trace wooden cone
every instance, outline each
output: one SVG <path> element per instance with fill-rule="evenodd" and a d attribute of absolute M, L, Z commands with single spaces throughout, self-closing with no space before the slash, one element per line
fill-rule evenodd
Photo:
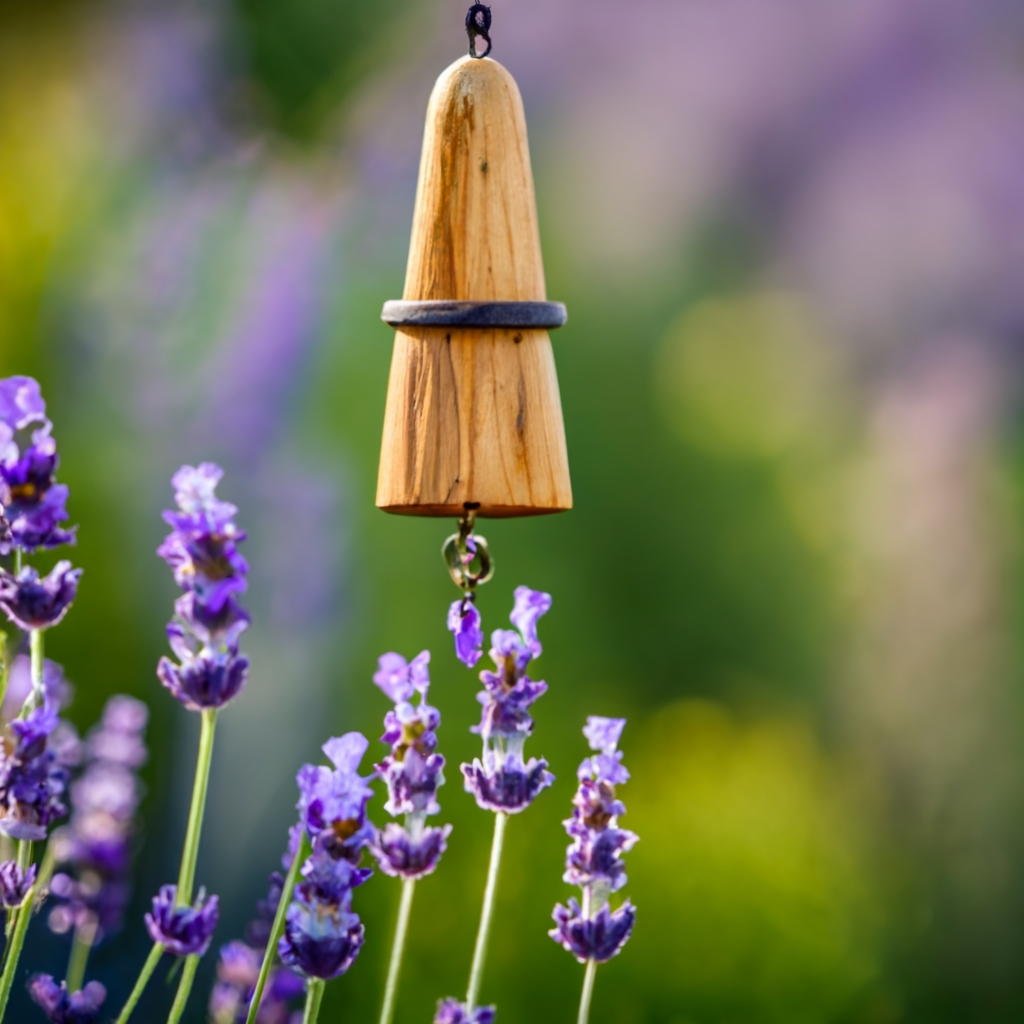
<path fill-rule="evenodd" d="M 388 390 L 376 503 L 388 512 L 428 516 L 461 515 L 466 507 L 478 506 L 480 517 L 524 516 L 567 510 L 572 504 L 564 428 L 552 346 L 546 330 L 404 326 L 396 332 Z M 466 56 L 452 65 L 438 78 L 428 106 L 404 297 L 408 300 L 528 301 L 546 299 L 533 183 L 521 97 L 513 77 L 498 62 Z"/>

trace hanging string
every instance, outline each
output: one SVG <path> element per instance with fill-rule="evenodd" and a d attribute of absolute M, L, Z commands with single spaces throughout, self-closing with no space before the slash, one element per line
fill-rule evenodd
<path fill-rule="evenodd" d="M 491 8 L 481 3 L 474 3 L 469 9 L 466 17 L 465 26 L 469 40 L 469 55 L 474 58 L 481 59 L 487 56 L 491 51 L 492 45 L 489 33 L 492 19 Z M 482 53 L 476 53 L 476 41 L 478 37 L 483 39 L 487 45 L 486 50 Z"/>

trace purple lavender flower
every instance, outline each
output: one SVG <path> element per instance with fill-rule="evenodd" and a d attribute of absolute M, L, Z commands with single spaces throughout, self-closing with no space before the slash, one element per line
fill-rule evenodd
<path fill-rule="evenodd" d="M 524 741 L 532 732 L 534 723 L 527 708 L 548 689 L 545 682 L 532 680 L 525 674 L 529 664 L 542 650 L 536 631 L 537 620 L 551 608 L 551 596 L 522 586 L 515 590 L 515 604 L 511 618 L 520 631 L 496 630 L 492 635 L 491 657 L 497 671 L 484 670 L 479 676 L 486 689 L 477 696 L 483 706 L 480 725 L 473 728 L 483 739 L 482 757 L 461 766 L 467 791 L 474 795 L 479 806 L 487 810 L 516 813 L 525 809 L 542 789 L 550 785 L 554 779 L 543 759 L 523 760 Z"/>
<path fill-rule="evenodd" d="M 37 381 L 27 377 L 12 377 L 0 381 L 0 501 L 11 533 L 0 540 L 0 553 L 8 553 L 13 546 L 28 552 L 75 542 L 74 531 L 63 530 L 58 524 L 69 518 L 65 506 L 69 491 L 65 486 L 56 484 L 54 476 L 59 462 L 54 441 L 50 434 L 52 425 L 45 415 L 45 406 Z M 38 425 L 23 451 L 19 446 L 19 434 L 34 424 Z"/>
<path fill-rule="evenodd" d="M 327 847 L 320 847 L 307 859 L 302 870 L 304 881 L 296 886 L 292 903 L 287 911 L 284 935 L 279 942 L 278 951 L 284 964 L 297 968 L 307 976 L 329 979 L 346 972 L 355 960 L 364 941 L 364 928 L 357 915 L 351 911 L 352 888 L 366 879 L 368 873 L 355 868 L 347 860 L 334 858 Z"/>
<path fill-rule="evenodd" d="M 503 756 L 493 751 L 486 751 L 482 763 L 478 758 L 470 765 L 462 765 L 466 791 L 474 795 L 478 804 L 482 809 L 512 814 L 524 810 L 542 790 L 552 784 L 554 777 L 547 769 L 547 760 L 531 758 L 526 764 L 518 752 L 508 751 Z"/>
<path fill-rule="evenodd" d="M 107 994 L 104 986 L 96 981 L 89 982 L 79 991 L 69 994 L 65 981 L 58 984 L 52 976 L 38 973 L 30 979 L 27 987 L 32 1000 L 42 1008 L 49 1021 L 55 1024 L 92 1024 L 98 1017 Z"/>
<path fill-rule="evenodd" d="M 8 727 L 8 733 L 0 749 L 0 831 L 15 839 L 42 840 L 52 822 L 67 813 L 62 797 L 66 787 L 67 773 L 53 750 L 48 748 L 48 741 L 58 724 L 56 708 L 47 700 L 43 705 L 32 710 L 25 719 L 12 722 Z"/>
<path fill-rule="evenodd" d="M 20 906 L 34 884 L 36 876 L 36 866 L 31 864 L 25 872 L 14 860 L 10 860 L 0 863 L 0 903 L 5 908 L 14 908 Z"/>
<path fill-rule="evenodd" d="M 8 674 L 8 683 L 0 714 L 0 718 L 7 722 L 14 721 L 32 690 L 30 657 L 25 654 L 18 654 L 11 661 Z M 43 659 L 42 683 L 46 701 L 58 708 L 63 708 L 71 701 L 71 687 L 66 679 L 61 665 L 49 659 Z"/>
<path fill-rule="evenodd" d="M 62 872 L 55 874 L 49 889 L 63 903 L 52 910 L 48 919 L 51 930 L 61 934 L 76 926 L 89 926 L 96 942 L 119 928 L 131 893 L 131 846 L 142 789 L 135 772 L 147 759 L 143 734 L 148 718 L 148 706 L 128 696 L 116 695 L 108 700 L 99 725 L 90 732 L 83 744 L 88 762 L 79 778 L 72 783 L 70 791 L 72 812 L 69 824 L 53 834 L 52 843 L 57 864 L 70 864 L 76 877 Z"/>
<path fill-rule="evenodd" d="M 519 631 L 532 656 L 536 659 L 542 652 L 542 647 L 537 637 L 536 626 L 539 619 L 551 609 L 552 599 L 549 594 L 533 590 L 525 586 L 518 586 L 514 592 L 514 607 L 509 619 Z"/>
<path fill-rule="evenodd" d="M 194 906 L 176 906 L 176 885 L 163 885 L 152 902 L 152 912 L 145 915 L 146 927 L 153 941 L 164 946 L 167 951 L 176 956 L 204 955 L 210 943 L 219 918 L 218 897 L 214 895 L 206 899 L 205 893 L 201 890 Z"/>
<path fill-rule="evenodd" d="M 567 907 L 557 904 L 552 915 L 557 927 L 548 934 L 581 961 L 604 962 L 617 954 L 631 935 L 636 910 L 628 900 L 613 912 L 607 898 L 626 884 L 625 866 L 622 857 L 638 840 L 636 834 L 618 827 L 618 818 L 626 809 L 617 797 L 615 787 L 630 777 L 616 748 L 626 720 L 590 716 L 583 732 L 596 756 L 584 759 L 578 771 L 579 786 L 573 800 L 573 815 L 563 823 L 572 841 L 567 849 L 565 881 L 581 888 L 584 894 L 583 910 L 575 899 L 570 899 Z"/>
<path fill-rule="evenodd" d="M 373 680 L 395 704 L 408 702 L 415 692 L 425 695 L 429 686 L 429 671 L 430 651 L 424 650 L 409 663 L 402 655 L 393 652 L 382 655 L 378 660 L 378 671 L 373 675 Z"/>
<path fill-rule="evenodd" d="M 312 840 L 313 851 L 301 868 L 302 881 L 294 888 L 293 900 L 286 913 L 284 933 L 277 949 L 283 962 L 310 977 L 331 979 L 350 969 L 363 943 L 364 927 L 351 909 L 352 890 L 366 881 L 373 872 L 358 867 L 362 851 L 374 833 L 366 818 L 366 804 L 372 794 L 367 777 L 360 776 L 357 770 L 369 744 L 364 735 L 354 732 L 330 739 L 322 748 L 334 765 L 334 769 L 306 764 L 298 773 L 300 821 Z M 288 861 L 296 855 L 290 843 L 302 835 L 291 833 Z M 385 685 L 404 685 L 400 679 Z"/>
<path fill-rule="evenodd" d="M 212 463 L 203 463 L 198 467 L 182 466 L 172 478 L 178 510 L 164 511 L 164 519 L 173 529 L 157 550 L 172 569 L 176 583 L 184 589 L 195 592 L 201 604 L 212 613 L 217 613 L 231 596 L 246 589 L 247 562 L 237 551 L 237 546 L 247 535 L 232 521 L 238 507 L 216 498 L 214 491 L 223 476 L 223 469 Z"/>
<path fill-rule="evenodd" d="M 477 1007 L 470 1010 L 465 1004 L 450 998 L 440 1001 L 432 1024 L 493 1024 L 496 1017 L 495 1006 Z"/>
<path fill-rule="evenodd" d="M 26 566 L 16 575 L 0 569 L 0 606 L 11 621 L 26 631 L 51 627 L 60 622 L 69 609 L 76 595 L 78 582 L 83 570 L 72 568 L 70 562 L 63 560 L 58 562 L 47 576 L 41 578 L 34 567 Z"/>
<path fill-rule="evenodd" d="M 237 695 L 245 684 L 249 664 L 248 659 L 238 654 L 238 647 L 203 653 L 178 666 L 165 656 L 160 659 L 157 670 L 158 678 L 177 700 L 190 710 L 222 707 Z"/>
<path fill-rule="evenodd" d="M 387 786 L 389 797 L 384 809 L 393 816 L 405 816 L 405 825 L 390 823 L 382 830 L 376 830 L 370 843 L 371 850 L 385 874 L 413 879 L 421 878 L 433 871 L 445 849 L 451 825 L 441 828 L 425 826 L 427 816 L 440 813 L 435 791 L 443 784 L 444 757 L 435 752 L 440 713 L 425 702 L 429 686 L 429 651 L 423 651 L 410 662 L 400 655 L 391 652 L 380 657 L 374 681 L 396 705 L 384 718 L 385 731 L 380 740 L 391 745 L 391 753 L 375 768 Z M 414 692 L 420 693 L 416 706 L 409 702 Z"/>
<path fill-rule="evenodd" d="M 582 962 L 592 959 L 599 963 L 603 963 L 617 955 L 630 937 L 635 920 L 635 907 L 627 900 L 617 910 L 612 911 L 607 903 L 590 917 L 585 916 L 575 898 L 570 898 L 568 907 L 557 905 L 552 915 L 557 927 L 548 934 Z"/>
<path fill-rule="evenodd" d="M 48 427 L 49 422 L 45 415 L 45 402 L 42 398 L 39 383 L 32 378 L 25 376 L 14 376 L 0 380 L 0 458 L 7 460 L 11 454 L 11 443 L 15 432 L 26 428 L 35 423 Z"/>
<path fill-rule="evenodd" d="M 389 822 L 382 830 L 378 830 L 370 844 L 370 848 L 383 872 L 393 877 L 419 879 L 433 872 L 447 847 L 447 839 L 452 829 L 451 824 L 440 827 L 421 826 L 417 834 L 412 828 Z"/>
<path fill-rule="evenodd" d="M 484 636 L 481 625 L 481 615 L 476 607 L 473 593 L 468 593 L 463 597 L 453 602 L 448 610 L 447 627 L 454 635 L 456 657 L 469 668 L 473 668 L 483 654 Z"/>
<path fill-rule="evenodd" d="M 268 896 L 257 903 L 257 916 L 246 928 L 246 942 L 236 940 L 221 948 L 217 971 L 217 979 L 212 990 L 208 1009 L 211 1024 L 237 1024 L 245 1020 L 253 997 L 266 946 L 270 936 L 273 919 L 282 893 L 283 879 L 278 873 L 270 875 Z M 286 1024 L 290 1017 L 289 1003 L 303 995 L 304 983 L 301 977 L 288 967 L 273 967 L 256 1017 L 257 1024 Z"/>
<path fill-rule="evenodd" d="M 334 770 L 324 766 L 304 765 L 297 775 L 300 797 L 296 808 L 314 846 L 327 844 L 334 855 L 358 863 L 362 850 L 372 835 L 372 828 L 366 820 L 366 805 L 373 792 L 367 783 L 373 776 L 359 776 L 358 768 L 369 742 L 359 732 L 350 732 L 340 737 L 332 738 L 321 747 L 335 766 Z"/>
<path fill-rule="evenodd" d="M 246 536 L 232 520 L 238 508 L 217 498 L 214 492 L 224 472 L 213 463 L 203 463 L 199 467 L 183 466 L 172 479 L 178 509 L 164 512 L 164 519 L 174 528 L 157 550 L 172 568 L 176 582 L 187 591 L 175 602 L 175 617 L 167 626 L 168 641 L 180 664 L 166 657 L 161 658 L 156 672 L 161 682 L 189 711 L 223 707 L 243 689 L 248 672 L 249 660 L 239 653 L 238 640 L 250 621 L 248 613 L 237 603 L 237 595 L 246 589 L 247 564 L 236 548 Z"/>

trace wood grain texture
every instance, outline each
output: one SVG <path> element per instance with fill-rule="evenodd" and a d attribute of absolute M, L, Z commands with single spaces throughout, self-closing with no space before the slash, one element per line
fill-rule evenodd
<path fill-rule="evenodd" d="M 396 334 L 388 391 L 376 505 L 391 512 L 419 515 L 460 515 L 466 503 L 478 504 L 480 516 L 518 516 L 563 511 L 572 505 L 564 430 L 553 351 L 547 332 L 539 330 L 403 327 Z M 498 62 L 464 57 L 438 78 L 428 107 L 404 296 L 408 300 L 528 301 L 546 299 L 533 183 L 521 97 L 512 77 Z"/>

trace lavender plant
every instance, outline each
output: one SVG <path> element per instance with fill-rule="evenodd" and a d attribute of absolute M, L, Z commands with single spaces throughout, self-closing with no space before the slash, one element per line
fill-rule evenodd
<path fill-rule="evenodd" d="M 256 983 L 248 1006 L 247 1024 L 255 1024 L 263 1004 L 263 994 L 277 953 L 284 964 L 295 969 L 306 979 L 305 1024 L 315 1024 L 327 980 L 340 976 L 352 966 L 363 944 L 364 926 L 351 908 L 352 891 L 372 876 L 372 870 L 359 867 L 363 850 L 373 838 L 373 828 L 366 817 L 366 804 L 374 793 L 368 784 L 374 775 L 360 776 L 358 767 L 369 745 L 363 734 L 352 732 L 329 740 L 321 747 L 335 768 L 306 764 L 297 773 L 299 822 L 292 828 L 284 864 L 287 870 Z"/>
<path fill-rule="evenodd" d="M 5 1009 L 30 918 L 49 891 L 58 901 L 48 917 L 53 932 L 75 931 L 66 980 L 35 974 L 28 984 L 30 995 L 52 1023 L 90 1024 L 100 1013 L 107 993 L 98 981 L 82 985 L 92 945 L 119 927 L 130 895 L 131 849 L 141 788 L 136 773 L 145 761 L 146 705 L 125 696 L 113 697 L 84 742 L 58 715 L 69 694 L 60 667 L 44 659 L 43 632 L 63 620 L 75 598 L 81 572 L 63 559 L 44 577 L 24 557 L 76 540 L 74 530 L 65 530 L 67 489 L 55 481 L 58 458 L 38 384 L 29 377 L 0 380 L 0 559 L 0 606 L 13 624 L 28 634 L 29 656 L 9 650 L 4 636 L 0 661 L 0 713 L 5 735 L 0 751 L 0 843 L 15 854 L 0 863 L 0 902 L 7 915 L 7 943 L 0 980 L 0 1020 Z M 352 908 L 353 893 L 373 872 L 360 864 L 367 847 L 384 874 L 402 879 L 402 892 L 380 1023 L 391 1024 L 416 881 L 434 871 L 447 846 L 451 826 L 430 826 L 446 761 L 436 750 L 440 712 L 427 703 L 430 653 L 424 650 L 411 661 L 393 652 L 381 656 L 373 681 L 392 701 L 382 738 L 391 751 L 375 769 L 389 790 L 385 808 L 395 820 L 375 829 L 365 814 L 373 776 L 358 773 L 369 742 L 357 732 L 330 739 L 322 748 L 334 767 L 305 764 L 297 775 L 299 821 L 289 835 L 284 877 L 276 873 L 245 938 L 222 947 L 209 1012 L 215 1024 L 285 1024 L 293 1001 L 305 992 L 304 1024 L 315 1024 L 327 981 L 350 970 L 364 944 L 364 926 Z M 144 921 L 154 945 L 117 1023 L 126 1024 L 164 951 L 185 961 L 168 1024 L 178 1024 L 200 960 L 211 944 L 219 913 L 218 896 L 193 891 L 217 715 L 244 687 L 249 665 L 238 644 L 250 618 L 239 602 L 249 568 L 237 548 L 246 535 L 234 522 L 237 508 L 215 496 L 223 471 L 211 463 L 182 467 L 172 478 L 177 508 L 163 514 L 172 529 L 158 549 L 182 590 L 166 633 L 176 659 L 161 657 L 156 675 L 177 701 L 201 715 L 201 732 L 192 799 L 177 884 L 162 885 Z M 481 756 L 461 766 L 466 789 L 496 822 L 466 999 L 439 1002 L 434 1024 L 494 1024 L 495 1008 L 478 1006 L 507 818 L 525 809 L 554 780 L 544 759 L 523 757 L 534 724 L 529 709 L 548 687 L 526 673 L 542 650 L 536 626 L 552 605 L 550 595 L 522 586 L 516 589 L 510 630 L 495 630 L 490 641 L 494 669 L 481 671 Z M 565 880 L 582 888 L 583 897 L 555 908 L 552 937 L 587 965 L 578 1021 L 587 1022 L 597 965 L 617 954 L 631 934 L 636 912 L 628 901 L 613 911 L 608 900 L 626 881 L 622 856 L 638 839 L 617 824 L 624 809 L 614 789 L 629 778 L 617 746 L 625 720 L 592 717 L 583 731 L 595 753 L 580 766 Z M 473 533 L 474 514 L 469 510 L 444 548 L 452 576 L 464 593 L 447 614 L 458 658 L 470 668 L 482 657 L 483 635 L 474 591 L 493 571 L 485 539 Z M 71 821 L 53 834 L 38 864 L 32 850 L 67 811 L 65 797 L 72 767 L 81 769 L 70 789 Z"/>
<path fill-rule="evenodd" d="M 177 992 L 167 1024 L 177 1024 L 187 1003 L 199 960 L 209 947 L 219 914 L 218 898 L 201 890 L 193 901 L 196 863 L 207 794 L 217 714 L 244 687 L 249 661 L 239 653 L 238 640 L 250 617 L 237 599 L 246 590 L 248 566 L 236 547 L 246 536 L 233 520 L 239 509 L 217 497 L 215 491 L 224 473 L 220 467 L 206 462 L 197 467 L 184 466 L 172 477 L 177 508 L 164 513 L 164 520 L 173 528 L 156 552 L 170 565 L 176 582 L 184 592 L 175 603 L 175 615 L 167 627 L 168 640 L 178 662 L 162 656 L 156 669 L 159 680 L 182 705 L 201 714 L 201 731 L 192 797 L 177 885 L 162 885 L 144 921 L 154 944 L 117 1023 L 127 1022 L 164 950 L 185 960 Z"/>
<path fill-rule="evenodd" d="M 267 897 L 257 903 L 257 916 L 246 929 L 244 941 L 236 940 L 221 948 L 217 971 L 217 979 L 212 991 L 208 1007 L 211 1024 L 238 1024 L 245 1020 L 259 980 L 261 967 L 273 932 L 273 922 L 281 900 L 285 878 L 275 871 L 270 877 Z M 255 1024 L 284 1024 L 290 1018 L 290 1004 L 303 994 L 305 986 L 301 977 L 288 967 L 273 967 L 267 981 L 269 985 L 256 1009 Z"/>
<path fill-rule="evenodd" d="M 532 733 L 534 722 L 527 709 L 547 690 L 547 682 L 531 680 L 526 673 L 531 662 L 543 652 L 537 633 L 537 622 L 551 608 L 551 595 L 522 586 L 516 588 L 514 606 L 509 618 L 516 630 L 494 630 L 490 654 L 496 671 L 484 670 L 479 675 L 485 689 L 477 696 L 482 705 L 480 724 L 471 728 L 482 737 L 482 757 L 461 766 L 467 792 L 473 794 L 479 807 L 495 813 L 495 825 L 482 908 L 465 1002 L 448 999 L 440 1002 L 434 1024 L 448 1024 L 462 1020 L 486 1024 L 494 1010 L 477 1007 L 493 910 L 507 816 L 521 812 L 555 779 L 543 758 L 524 761 L 523 750 L 526 738 Z"/>
<path fill-rule="evenodd" d="M 75 598 L 81 571 L 61 559 L 45 577 L 25 561 L 26 556 L 75 542 L 74 532 L 59 525 L 67 520 L 68 487 L 55 482 L 59 459 L 39 384 L 30 377 L 16 376 L 0 380 L 0 553 L 9 563 L 0 568 L 0 606 L 10 622 L 29 635 L 29 687 L 17 715 L 7 721 L 0 756 L 0 832 L 16 843 L 16 857 L 0 864 L 0 886 L 7 917 L 7 944 L 0 982 L 0 1020 L 4 1016 L 37 893 L 46 884 L 34 859 L 34 844 L 45 840 L 53 823 L 67 812 L 64 797 L 68 774 L 56 748 L 59 704 L 44 677 L 44 631 L 63 620 Z M 3 671 L 0 704 L 4 702 L 12 671 Z M 44 854 L 42 866 L 53 861 Z"/>
<path fill-rule="evenodd" d="M 390 1024 L 394 1011 L 402 958 L 416 881 L 434 871 L 445 849 L 452 826 L 435 827 L 426 825 L 427 817 L 441 812 L 436 797 L 437 788 L 444 783 L 443 768 L 445 760 L 436 750 L 440 713 L 425 702 L 430 683 L 428 669 L 430 653 L 424 650 L 409 663 L 399 654 L 389 653 L 380 657 L 373 681 L 396 705 L 385 717 L 385 731 L 380 740 L 391 745 L 391 752 L 376 769 L 388 788 L 387 812 L 394 817 L 404 817 L 404 824 L 388 823 L 383 830 L 376 829 L 370 846 L 380 868 L 386 875 L 403 878 L 403 887 L 379 1024 Z M 420 695 L 415 706 L 410 701 L 415 692 Z"/>
<path fill-rule="evenodd" d="M 567 849 L 565 881 L 582 889 L 582 906 L 572 897 L 567 906 L 557 905 L 552 913 L 556 926 L 548 934 L 586 966 L 577 1024 L 587 1024 L 597 967 L 618 954 L 630 936 L 635 920 L 635 907 L 627 900 L 613 912 L 608 897 L 623 887 L 627 880 L 622 854 L 630 850 L 639 838 L 635 833 L 618 827 L 618 817 L 625 813 L 625 805 L 616 797 L 616 786 L 629 780 L 629 772 L 621 763 L 622 753 L 616 749 L 626 720 L 591 716 L 582 730 L 595 756 L 585 758 L 578 770 L 579 786 L 573 800 L 573 815 L 563 823 L 572 841 Z"/>
<path fill-rule="evenodd" d="M 51 840 L 54 864 L 67 865 L 68 871 L 54 874 L 49 892 L 61 902 L 49 912 L 49 928 L 58 935 L 73 930 L 72 950 L 65 982 L 72 995 L 81 987 L 92 946 L 120 929 L 131 892 L 132 845 L 143 788 L 136 774 L 148 757 L 143 735 L 149 715 L 147 705 L 126 695 L 116 695 L 107 700 L 100 722 L 89 734 L 82 745 L 83 771 L 70 787 L 71 816 L 68 825 L 57 830 Z"/>

